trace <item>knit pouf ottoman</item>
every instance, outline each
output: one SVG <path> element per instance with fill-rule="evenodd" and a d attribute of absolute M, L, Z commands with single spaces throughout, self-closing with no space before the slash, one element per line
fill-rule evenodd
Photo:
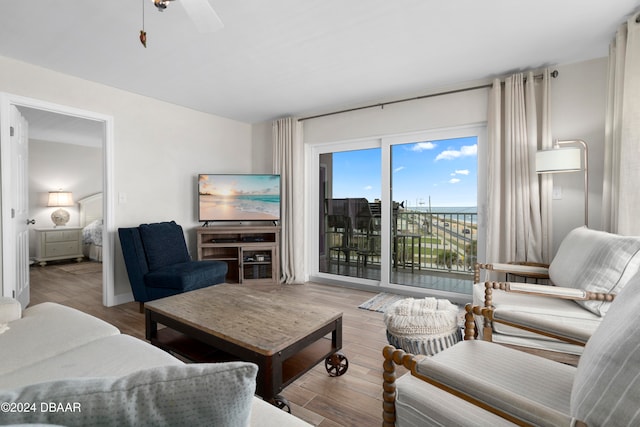
<path fill-rule="evenodd" d="M 458 307 L 446 299 L 426 298 L 421 299 L 407 298 L 398 301 L 390 306 L 384 313 L 384 320 L 386 325 L 388 342 L 396 348 L 400 348 L 409 353 L 416 354 L 433 355 L 453 345 L 461 340 L 461 333 L 458 323 Z"/>

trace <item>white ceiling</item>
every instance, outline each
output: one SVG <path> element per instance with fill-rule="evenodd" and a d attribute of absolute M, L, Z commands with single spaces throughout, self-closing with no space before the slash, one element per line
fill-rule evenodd
<path fill-rule="evenodd" d="M 0 55 L 216 115 L 250 123 L 265 121 L 291 114 L 302 116 L 427 93 L 453 84 L 483 79 L 521 70 L 606 56 L 609 44 L 619 24 L 640 7 L 640 0 L 539 0 L 535 1 L 505 0 L 209 0 L 225 25 L 222 30 L 208 34 L 199 34 L 178 0 L 163 13 L 157 12 L 149 0 L 0 0 Z M 145 50 L 138 40 L 144 5 L 148 46 Z"/>

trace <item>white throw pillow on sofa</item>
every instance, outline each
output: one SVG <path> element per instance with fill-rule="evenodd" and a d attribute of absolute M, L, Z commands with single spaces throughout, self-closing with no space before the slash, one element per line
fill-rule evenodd
<path fill-rule="evenodd" d="M 175 425 L 241 427 L 248 425 L 256 385 L 257 365 L 244 362 L 230 362 L 226 363 L 195 364 L 147 369 L 122 377 L 72 379 L 35 384 L 14 390 L 0 390 L 0 401 L 5 405 L 16 404 L 15 412 L 3 410 L 2 422 L 11 424 L 28 423 L 50 423 L 68 426 L 138 426 L 142 425 L 171 426 Z M 25 409 L 25 404 L 33 404 Z"/>
<path fill-rule="evenodd" d="M 640 237 L 624 236 L 589 229 L 585 227 L 580 227 L 571 231 L 563 240 L 549 268 L 549 276 L 554 285 L 564 287 L 574 288 L 592 292 L 613 293 L 618 293 L 640 269 Z M 597 315 L 602 316 L 607 312 L 610 303 L 601 301 L 577 301 L 580 305 Z"/>

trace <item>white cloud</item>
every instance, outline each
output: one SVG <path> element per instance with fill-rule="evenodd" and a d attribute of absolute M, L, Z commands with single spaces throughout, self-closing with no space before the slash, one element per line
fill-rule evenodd
<path fill-rule="evenodd" d="M 464 146 L 459 150 L 447 150 L 443 151 L 436 157 L 436 161 L 441 159 L 448 160 L 456 159 L 458 158 L 477 155 L 477 144 L 469 146 Z"/>
<path fill-rule="evenodd" d="M 466 170 L 457 170 L 456 169 L 455 174 L 462 175 L 469 175 L 470 171 L 465 169 Z"/>
<path fill-rule="evenodd" d="M 370 185 L 368 185 L 364 187 L 364 190 L 367 191 L 371 190 L 374 188 Z"/>
<path fill-rule="evenodd" d="M 394 169 L 394 173 L 397 172 L 401 171 L 406 168 L 404 166 L 400 166 Z"/>
<path fill-rule="evenodd" d="M 420 142 L 415 144 L 411 147 L 412 151 L 418 151 L 431 150 L 437 147 L 437 144 L 435 144 L 431 142 Z"/>
<path fill-rule="evenodd" d="M 463 146 L 461 149 L 462 152 L 464 156 L 468 156 L 477 155 L 477 144 L 473 144 L 475 145 L 467 146 Z"/>
<path fill-rule="evenodd" d="M 460 182 L 461 180 L 457 178 L 453 178 L 448 181 L 448 182 L 452 184 L 455 184 Z"/>

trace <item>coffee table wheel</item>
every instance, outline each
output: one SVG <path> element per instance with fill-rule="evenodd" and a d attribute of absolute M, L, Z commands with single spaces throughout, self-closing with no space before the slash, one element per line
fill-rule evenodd
<path fill-rule="evenodd" d="M 286 398 L 280 395 L 275 395 L 273 404 L 280 409 L 285 411 L 291 414 L 291 410 L 289 402 Z"/>
<path fill-rule="evenodd" d="M 344 374 L 348 369 L 349 364 L 348 360 L 344 354 L 340 352 L 336 352 L 325 359 L 325 367 L 330 376 L 340 376 Z"/>

